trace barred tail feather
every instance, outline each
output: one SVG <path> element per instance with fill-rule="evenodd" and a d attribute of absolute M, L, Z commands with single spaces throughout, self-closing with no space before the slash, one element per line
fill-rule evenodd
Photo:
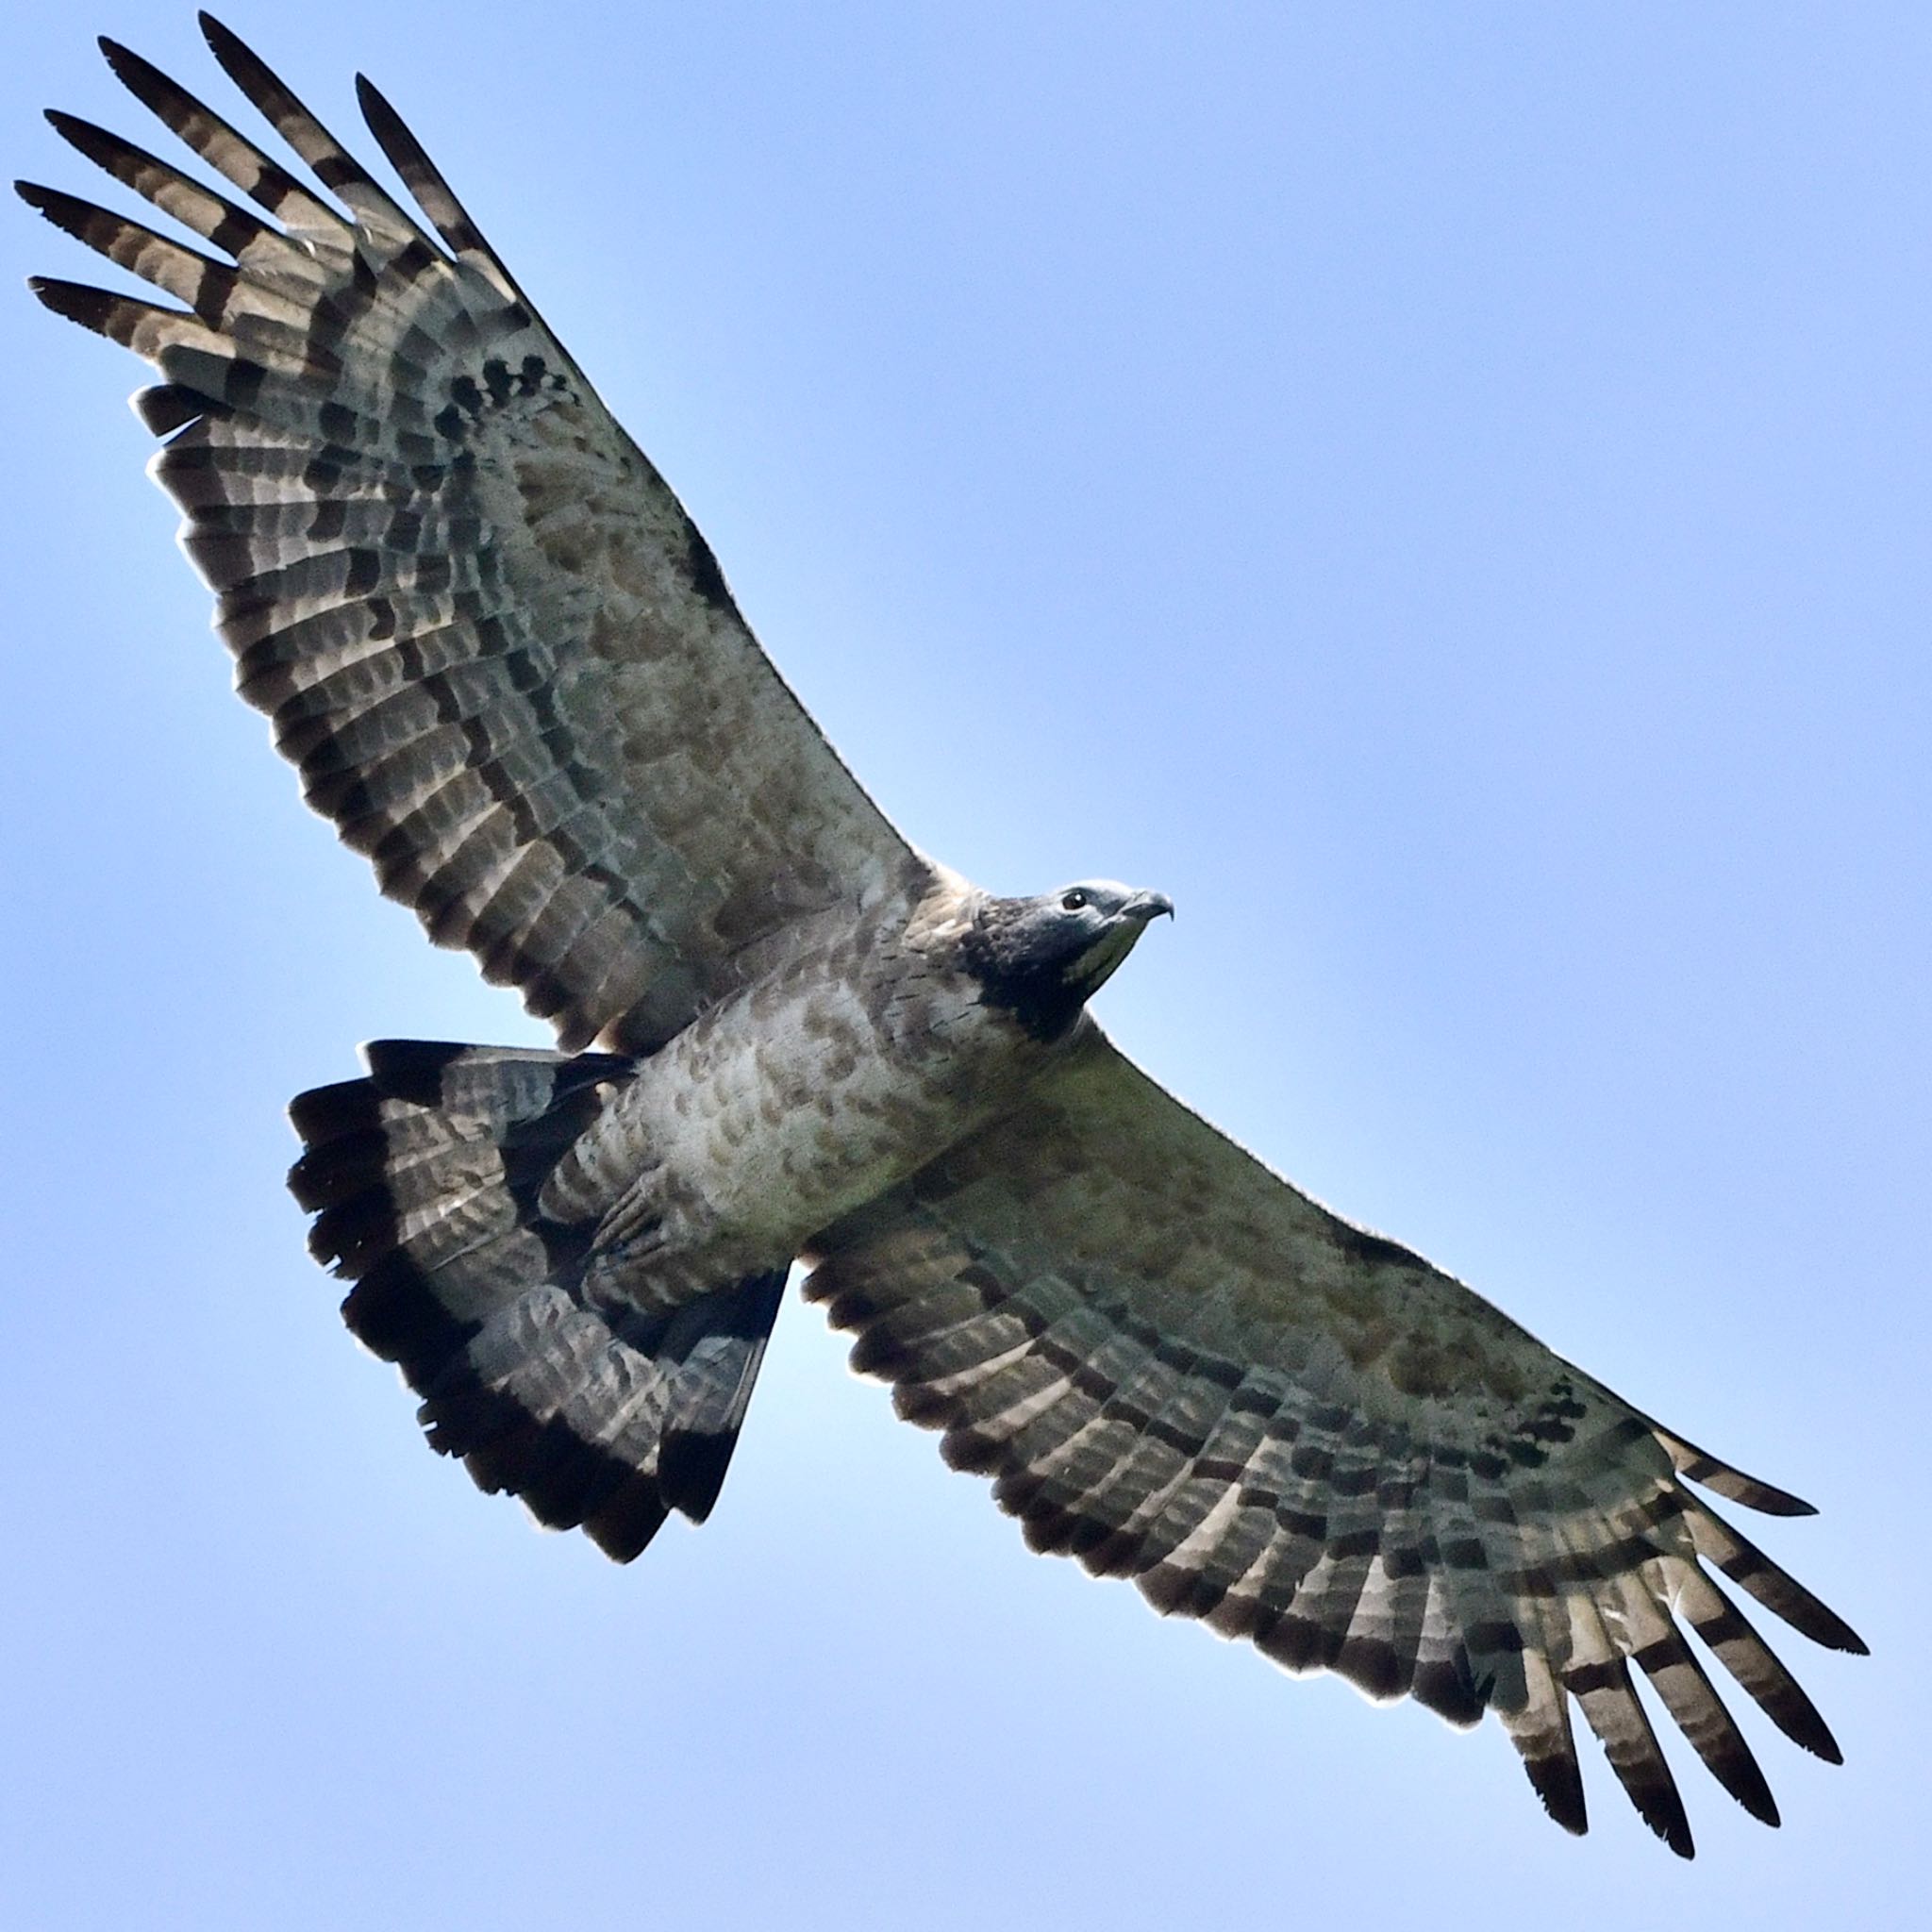
<path fill-rule="evenodd" d="M 354 1284 L 342 1307 L 347 1325 L 375 1353 L 396 1363 L 423 1402 L 419 1414 L 433 1448 L 461 1458 L 480 1488 L 515 1493 L 545 1526 L 580 1527 L 618 1561 L 637 1557 L 674 1509 L 702 1523 L 721 1488 L 783 1291 L 783 1270 L 724 1284 L 665 1312 L 591 1305 L 582 1292 L 583 1265 L 595 1249 L 596 1224 L 558 1222 L 540 1205 L 543 1181 L 634 1072 L 628 1057 L 383 1041 L 365 1049 L 370 1077 L 305 1092 L 290 1110 L 307 1150 L 290 1174 L 291 1191 L 315 1215 L 310 1249 Z"/>

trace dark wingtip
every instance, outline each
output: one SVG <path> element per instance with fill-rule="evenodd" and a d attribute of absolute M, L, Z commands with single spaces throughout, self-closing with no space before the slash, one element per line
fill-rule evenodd
<path fill-rule="evenodd" d="M 359 71 L 355 78 L 358 104 L 366 125 L 393 164 L 398 142 L 408 151 L 416 145 L 400 115 L 372 80 Z"/>
<path fill-rule="evenodd" d="M 207 10 L 197 13 L 197 23 L 208 46 L 225 72 L 254 100 L 256 94 L 250 81 L 267 77 L 267 71 L 260 59 L 241 37 Z"/>
<path fill-rule="evenodd" d="M 1574 1812 L 1559 1808 L 1546 1796 L 1542 1796 L 1543 1807 L 1547 1816 L 1568 1834 L 1579 1838 L 1588 1837 L 1589 1827 L 1587 1818 L 1580 1810 Z"/>
<path fill-rule="evenodd" d="M 1725 1790 L 1752 1818 L 1773 1829 L 1781 1827 L 1781 1816 L 1773 1793 L 1760 1767 L 1740 1741 L 1739 1750 L 1705 1761 Z"/>
<path fill-rule="evenodd" d="M 102 131 L 95 125 L 69 111 L 55 107 L 42 109 L 43 118 L 58 133 L 71 142 L 75 140 L 76 130 L 98 134 Z"/>
<path fill-rule="evenodd" d="M 106 334 L 108 322 L 119 298 L 98 289 L 48 276 L 31 275 L 26 282 L 29 290 L 50 311 L 94 332 Z"/>
<path fill-rule="evenodd" d="M 1524 1759 L 1524 1770 L 1547 1815 L 1565 1831 L 1579 1838 L 1589 1834 L 1588 1812 L 1580 1768 L 1574 1757 L 1567 1755 L 1544 1759 Z"/>
<path fill-rule="evenodd" d="M 1652 1431 L 1670 1456 L 1680 1475 L 1691 1482 L 1709 1489 L 1715 1493 L 1761 1513 L 1783 1518 L 1817 1515 L 1817 1507 L 1792 1493 L 1724 1462 L 1689 1441 L 1653 1423 Z"/>
<path fill-rule="evenodd" d="M 183 91 L 150 61 L 122 43 L 103 34 L 97 43 L 104 58 L 116 77 L 142 102 L 165 121 L 169 121 L 169 106 L 184 100 Z"/>
<path fill-rule="evenodd" d="M 13 184 L 14 192 L 24 203 L 64 232 L 76 235 L 89 218 L 99 213 L 91 205 L 69 193 L 24 179 L 16 179 Z"/>
<path fill-rule="evenodd" d="M 104 34 L 97 37 L 97 45 L 104 58 L 117 76 L 126 82 L 129 71 L 152 71 L 151 64 L 125 45 Z"/>
<path fill-rule="evenodd" d="M 1645 1824 L 1676 1856 L 1689 1860 L 1695 1856 L 1694 1842 L 1683 1801 L 1666 1763 L 1657 1749 L 1654 1738 L 1649 1740 L 1653 1758 L 1621 1765 L 1611 1761 L 1627 1796 Z M 1630 1708 L 1633 1715 L 1640 1709 L 1632 1699 Z"/>
<path fill-rule="evenodd" d="M 1615 1767 L 1625 1792 L 1646 1826 L 1678 1857 L 1687 1860 L 1695 1857 L 1694 1841 L 1680 1794 L 1659 1757 L 1656 1768 L 1660 1777 L 1647 1775 L 1648 1766 Z"/>
<path fill-rule="evenodd" d="M 1869 1646 L 1844 1620 L 1814 1598 L 1807 1607 L 1811 1613 L 1807 1621 L 1797 1624 L 1803 1633 L 1828 1649 L 1853 1656 L 1870 1656 Z"/>
<path fill-rule="evenodd" d="M 59 108 L 43 109 L 44 118 L 61 139 L 97 165 L 114 173 L 112 163 L 106 158 L 110 151 L 129 149 L 131 145 L 109 134 L 96 124 Z"/>
<path fill-rule="evenodd" d="M 1730 1497 L 1763 1514 L 1782 1518 L 1800 1518 L 1815 1516 L 1820 1513 L 1817 1506 L 1802 1498 L 1754 1479 L 1747 1492 L 1740 1492 Z"/>
<path fill-rule="evenodd" d="M 1746 1501 L 1761 1513 L 1777 1517 L 1795 1518 L 1812 1517 L 1820 1513 L 1817 1506 L 1805 1499 L 1769 1485 L 1758 1484 L 1754 1495 Z"/>

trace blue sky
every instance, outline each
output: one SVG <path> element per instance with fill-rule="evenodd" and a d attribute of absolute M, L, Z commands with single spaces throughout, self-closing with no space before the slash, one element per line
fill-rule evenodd
<path fill-rule="evenodd" d="M 1154 1618 L 1132 1592 L 1043 1559 L 843 1362 L 816 1310 L 788 1306 L 718 1514 L 620 1571 L 426 1454 L 394 1377 L 348 1341 L 282 1186 L 290 1094 L 347 1073 L 370 1035 L 538 1041 L 542 1032 L 374 892 L 237 705 L 125 396 L 138 365 L 13 297 L 0 305 L 16 456 L 8 466 L 7 1037 L 0 1602 L 0 1857 L 10 1923 L 38 1928 L 390 1926 L 1163 1927 L 1225 1919 L 1489 1926 L 1531 1909 L 1603 1924 L 1707 1908 L 1762 1928 L 1905 1923 L 1924 1903 L 1926 1274 L 1932 546 L 1928 361 L 1932 20 L 1921 7 L 875 6 L 341 5 L 226 14 L 344 136 L 358 65 L 389 92 L 575 353 L 697 514 L 764 641 L 877 796 L 919 842 L 1002 891 L 1104 873 L 1167 889 L 1180 907 L 1104 997 L 1104 1018 L 1151 1069 L 1324 1199 L 1427 1252 L 1648 1410 L 1823 1508 L 1761 1539 L 1872 1641 L 1868 1661 L 1780 1643 L 1846 1748 L 1833 1772 L 1740 1712 L 1786 1812 L 1767 1834 L 1676 1753 L 1702 1855 L 1685 1868 L 1648 1838 L 1590 1748 L 1591 1839 L 1550 1827 L 1494 1725 L 1470 1738 Z M 165 143 L 92 55 L 101 28 L 228 104 L 186 8 L 108 1 L 15 19 L 0 86 L 9 172 L 96 192 L 37 113 L 55 104 Z M 83 253 L 21 209 L 7 231 L 12 271 L 86 275 Z"/>

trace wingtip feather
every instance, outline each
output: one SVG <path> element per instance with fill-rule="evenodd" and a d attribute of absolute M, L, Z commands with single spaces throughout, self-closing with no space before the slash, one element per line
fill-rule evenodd
<path fill-rule="evenodd" d="M 1806 1500 L 1724 1462 L 1695 1444 L 1653 1423 L 1652 1430 L 1680 1475 L 1727 1499 L 1767 1515 L 1790 1518 L 1817 1515 L 1817 1507 Z"/>
<path fill-rule="evenodd" d="M 107 334 L 117 304 L 122 300 L 99 289 L 56 277 L 35 275 L 27 278 L 28 291 L 50 311 L 96 333 Z"/>
<path fill-rule="evenodd" d="M 244 40 L 205 9 L 197 14 L 197 24 L 217 62 L 247 97 L 258 107 L 263 105 L 260 96 L 263 88 L 279 92 L 281 84 Z"/>
<path fill-rule="evenodd" d="M 1524 1771 L 1547 1816 L 1570 1835 L 1580 1838 L 1589 1835 L 1589 1824 L 1587 1803 L 1580 1768 L 1574 1753 L 1524 1757 Z"/>
<path fill-rule="evenodd" d="M 154 75 L 157 71 L 143 58 L 123 43 L 104 34 L 97 37 L 97 48 L 115 75 L 140 93 L 131 75 Z"/>

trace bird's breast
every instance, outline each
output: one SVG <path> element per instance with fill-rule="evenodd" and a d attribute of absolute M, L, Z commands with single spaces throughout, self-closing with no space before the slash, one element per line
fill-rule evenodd
<path fill-rule="evenodd" d="M 929 954 L 860 937 L 788 962 L 706 1014 L 644 1064 L 612 1120 L 608 1160 L 630 1169 L 666 1211 L 667 1232 L 680 1248 L 719 1247 L 768 1266 L 791 1257 L 813 1233 L 907 1177 L 1014 1101 L 1042 1062 L 1042 1050 L 1000 1012 L 983 1004 L 974 981 Z"/>

